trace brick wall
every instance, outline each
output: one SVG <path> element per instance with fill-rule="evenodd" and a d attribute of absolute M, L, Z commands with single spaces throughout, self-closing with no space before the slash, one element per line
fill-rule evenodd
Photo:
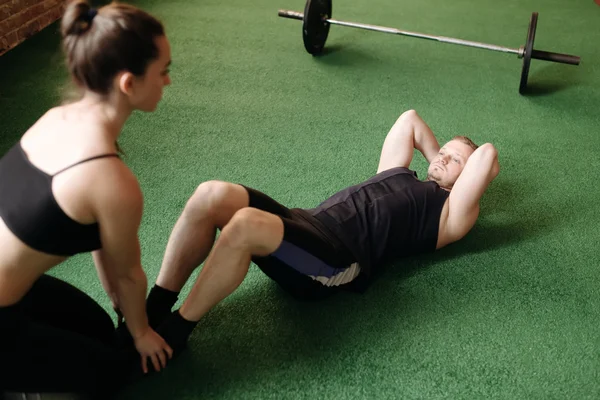
<path fill-rule="evenodd" d="M 0 56 L 33 35 L 57 20 L 61 17 L 64 8 L 65 0 L 0 0 Z"/>

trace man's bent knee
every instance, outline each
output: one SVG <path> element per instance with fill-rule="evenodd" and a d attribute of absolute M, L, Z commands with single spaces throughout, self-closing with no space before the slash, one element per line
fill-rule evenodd
<path fill-rule="evenodd" d="M 261 256 L 265 256 L 271 253 L 277 249 L 283 239 L 283 222 L 279 216 L 254 208 L 246 207 L 237 211 L 223 230 L 221 237 L 225 240 L 232 246 L 242 248 L 246 248 L 254 255 Z"/>
<path fill-rule="evenodd" d="M 201 183 L 187 202 L 185 212 L 191 215 L 199 218 L 212 217 L 216 219 L 218 224 L 226 224 L 236 211 L 248 205 L 248 196 L 247 192 L 242 186 L 227 182 L 214 180 Z"/>

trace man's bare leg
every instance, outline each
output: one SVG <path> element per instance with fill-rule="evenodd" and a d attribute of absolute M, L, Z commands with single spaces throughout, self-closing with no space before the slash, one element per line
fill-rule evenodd
<path fill-rule="evenodd" d="M 218 181 L 209 181 L 201 184 L 190 198 L 175 225 L 168 241 L 161 268 L 155 286 L 151 289 L 147 302 L 147 310 L 151 327 L 155 327 L 170 314 L 172 307 L 176 302 L 180 291 L 195 269 L 204 262 L 214 243 L 217 229 L 223 228 L 237 211 L 249 205 L 249 197 L 246 189 L 239 185 Z"/>
<path fill-rule="evenodd" d="M 180 291 L 193 271 L 206 259 L 214 243 L 217 229 L 225 226 L 237 211 L 249 205 L 249 198 L 246 189 L 241 186 L 225 182 L 211 181 L 201 184 L 188 201 L 185 208 L 175 225 L 168 242 L 157 282 L 160 286 L 173 291 Z"/>
<path fill-rule="evenodd" d="M 190 334 L 199 320 L 214 306 L 233 292 L 241 283 L 247 274 L 252 256 L 266 256 L 274 252 L 280 245 L 283 239 L 284 229 L 283 222 L 280 217 L 257 209 L 248 207 L 237 211 L 222 231 L 207 259 L 191 291 L 181 308 L 172 313 L 157 330 L 177 354 L 184 347 Z"/>
<path fill-rule="evenodd" d="M 241 283 L 247 274 L 252 256 L 266 256 L 274 252 L 279 246 L 283 240 L 284 226 L 280 217 L 254 208 L 244 208 L 236 213 L 228 224 L 224 228 L 205 264 L 193 288 L 180 310 L 181 315 L 188 320 L 197 321 L 215 305 L 233 292 Z"/>

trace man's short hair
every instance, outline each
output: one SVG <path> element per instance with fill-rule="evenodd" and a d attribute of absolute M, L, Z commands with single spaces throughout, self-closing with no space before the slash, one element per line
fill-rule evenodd
<path fill-rule="evenodd" d="M 451 139 L 453 140 L 457 140 L 469 146 L 474 150 L 478 150 L 477 149 L 479 146 L 476 144 L 469 138 L 465 136 L 456 136 Z"/>

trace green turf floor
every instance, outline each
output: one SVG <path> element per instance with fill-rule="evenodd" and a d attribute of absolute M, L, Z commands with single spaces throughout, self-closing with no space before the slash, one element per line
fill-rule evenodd
<path fill-rule="evenodd" d="M 121 143 L 145 193 L 145 215 L 140 233 L 143 263 L 151 282 L 156 278 L 169 234 L 187 198 L 200 182 L 212 179 L 235 181 L 260 189 L 288 206 L 312 207 L 337 190 L 371 176 L 376 170 L 380 149 L 387 131 L 404 110 L 415 108 L 443 142 L 456 134 L 467 134 L 479 143 L 492 142 L 498 149 L 502 171 L 483 199 L 481 219 L 463 241 L 432 255 L 402 260 L 388 267 L 365 295 L 343 294 L 321 303 L 307 304 L 292 301 L 254 267 L 239 289 L 204 318 L 191 338 L 189 350 L 165 372 L 125 391 L 123 399 L 575 399 L 600 399 L 600 266 L 600 187 L 598 183 L 600 136 L 600 7 L 591 0 L 468 0 L 335 1 L 333 15 L 337 18 L 517 47 L 524 44 L 531 12 L 539 11 L 536 48 L 582 56 L 580 67 L 532 61 L 530 79 L 533 95 L 518 95 L 521 62 L 517 56 L 332 26 L 325 56 L 314 59 L 303 50 L 300 22 L 276 17 L 279 7 L 301 11 L 304 3 L 297 0 L 141 0 L 135 3 L 164 19 L 173 48 L 172 84 L 155 114 L 135 114 L 125 128 Z M 61 100 L 66 77 L 55 24 L 0 59 L 0 154 L 5 152 L 41 113 Z M 77 256 L 52 272 L 87 291 L 108 310 L 108 302 L 95 275 L 90 255 Z M 417 156 L 414 166 L 423 177 L 427 164 Z"/>

